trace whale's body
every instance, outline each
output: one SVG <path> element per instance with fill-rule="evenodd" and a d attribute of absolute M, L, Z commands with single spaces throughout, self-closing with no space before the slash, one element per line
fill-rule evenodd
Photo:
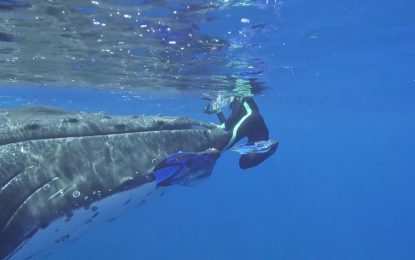
<path fill-rule="evenodd" d="M 138 196 L 145 197 L 155 188 L 151 173 L 155 166 L 169 155 L 179 151 L 200 152 L 212 147 L 221 150 L 226 146 L 229 138 L 228 133 L 212 124 L 181 117 L 143 116 L 110 116 L 100 113 L 81 113 L 45 107 L 26 107 L 0 110 L 0 258 L 29 257 L 21 253 L 30 243 L 34 236 L 40 234 L 55 243 L 60 243 L 68 239 L 75 226 L 85 226 L 96 218 L 100 212 L 99 203 L 113 207 L 125 205 Z M 79 217 L 82 210 L 84 218 Z"/>

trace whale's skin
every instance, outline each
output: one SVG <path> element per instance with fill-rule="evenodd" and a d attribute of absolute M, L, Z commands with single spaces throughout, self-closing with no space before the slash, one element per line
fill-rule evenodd
<path fill-rule="evenodd" d="M 0 110 L 0 259 L 12 257 L 38 231 L 47 229 L 54 222 L 64 219 L 69 223 L 77 210 L 89 208 L 98 202 L 154 182 L 151 173 L 154 167 L 169 155 L 179 151 L 198 152 L 211 148 L 223 150 L 229 139 L 229 134 L 213 124 L 190 119 L 185 117 L 144 116 L 111 116 L 101 113 L 84 113 L 39 106 L 7 109 Z"/>

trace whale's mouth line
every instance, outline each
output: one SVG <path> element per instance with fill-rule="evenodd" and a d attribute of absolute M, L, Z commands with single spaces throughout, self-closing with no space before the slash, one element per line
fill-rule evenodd
<path fill-rule="evenodd" d="M 200 127 L 201 128 L 187 128 L 167 129 L 163 129 L 140 131 L 131 131 L 121 132 L 107 133 L 93 134 L 71 135 L 61 136 L 39 137 L 40 138 L 33 137 L 25 139 L 21 139 L 14 142 L 6 142 L 0 143 L 0 147 L 6 145 L 18 144 L 19 143 L 34 141 L 53 140 L 65 139 L 76 138 L 99 137 L 108 136 L 122 135 L 139 134 L 153 133 L 164 132 L 172 132 L 172 133 L 176 132 L 187 131 L 212 130 L 212 129 Z M 1 136 L 1 131 L 0 134 Z"/>
<path fill-rule="evenodd" d="M 3 227 L 1 231 L 2 232 L 11 224 L 15 217 L 19 212 L 27 203 L 32 197 L 46 185 L 54 180 L 55 179 L 48 179 L 37 186 L 28 193 L 23 200 L 18 203 L 17 202 L 17 206 L 14 210 L 10 211 L 13 213 L 7 218 L 8 220 Z"/>
<path fill-rule="evenodd" d="M 11 175 L 8 179 L 5 179 L 4 183 L 1 183 L 0 186 L 1 186 L 0 191 L 0 196 L 4 189 L 5 189 L 14 181 L 16 177 L 23 173 L 24 173 L 24 171 L 20 171 L 16 173 Z"/>

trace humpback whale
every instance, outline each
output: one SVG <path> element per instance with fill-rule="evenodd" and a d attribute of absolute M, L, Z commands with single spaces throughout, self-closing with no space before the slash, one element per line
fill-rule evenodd
<path fill-rule="evenodd" d="M 151 174 L 153 169 L 168 156 L 179 151 L 198 152 L 213 148 L 222 151 L 227 145 L 230 137 L 227 131 L 211 123 L 203 122 L 184 117 L 146 116 L 110 116 L 103 113 L 93 113 L 75 112 L 54 108 L 39 106 L 33 106 L 0 110 L 0 259 L 27 259 L 36 255 L 37 251 L 33 251 L 39 241 L 50 243 L 60 243 L 70 239 L 71 234 L 99 218 L 101 206 L 120 207 L 129 204 L 130 200 L 140 198 L 141 203 L 156 188 L 154 179 Z"/>

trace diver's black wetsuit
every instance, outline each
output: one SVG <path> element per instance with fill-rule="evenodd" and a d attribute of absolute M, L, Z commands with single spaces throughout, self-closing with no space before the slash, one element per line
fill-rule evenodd
<path fill-rule="evenodd" d="M 217 114 L 222 124 L 224 122 L 225 130 L 230 131 L 232 135 L 227 148 L 228 149 L 244 137 L 248 137 L 248 142 L 264 141 L 269 139 L 269 132 L 264 120 L 259 111 L 258 107 L 253 98 L 247 97 L 235 97 L 231 104 L 232 111 L 230 116 L 226 119 L 221 112 Z M 240 168 L 245 169 L 256 166 L 273 154 L 277 150 L 278 143 L 275 143 L 267 153 L 242 155 L 239 161 Z"/>

